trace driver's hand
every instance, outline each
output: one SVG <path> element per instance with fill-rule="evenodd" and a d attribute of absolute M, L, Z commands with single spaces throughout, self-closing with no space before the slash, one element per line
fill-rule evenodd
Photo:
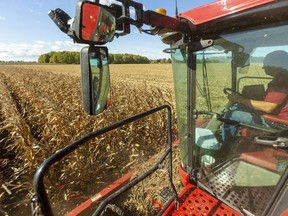
<path fill-rule="evenodd" d="M 235 92 L 231 92 L 231 93 L 227 95 L 227 97 L 229 100 L 230 101 L 233 103 L 237 103 L 243 100 L 245 98 L 240 94 Z"/>

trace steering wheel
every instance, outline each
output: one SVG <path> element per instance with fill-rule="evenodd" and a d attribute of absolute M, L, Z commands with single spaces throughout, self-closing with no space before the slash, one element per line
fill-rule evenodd
<path fill-rule="evenodd" d="M 199 111 L 195 114 L 198 115 L 212 115 L 210 116 L 216 115 L 217 120 L 227 124 L 233 125 L 237 125 L 240 123 L 232 120 L 226 119 L 223 117 L 225 113 L 223 109 L 223 114 L 221 111 L 221 113 L 210 111 Z M 239 95 L 239 93 L 230 88 L 224 88 L 223 90 L 224 94 L 228 95 L 229 94 L 234 93 L 238 93 Z M 225 106 L 225 109 L 229 109 L 233 104 L 234 103 L 230 102 Z"/>
<path fill-rule="evenodd" d="M 232 94 L 230 93 L 235 93 L 241 95 L 240 93 L 230 88 L 224 88 L 223 91 L 225 95 Z M 233 104 L 230 100 L 225 106 L 226 109 L 228 109 L 233 106 L 234 102 Z"/>

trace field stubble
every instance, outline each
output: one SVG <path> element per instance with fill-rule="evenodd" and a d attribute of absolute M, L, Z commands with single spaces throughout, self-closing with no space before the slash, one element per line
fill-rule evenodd
<path fill-rule="evenodd" d="M 32 186 L 32 181 L 35 171 L 45 158 L 84 135 L 120 120 L 147 110 L 162 104 L 168 104 L 174 107 L 174 100 L 172 70 L 171 65 L 111 65 L 111 95 L 112 105 L 99 116 L 90 116 L 84 113 L 81 104 L 80 79 L 80 65 L 38 65 L 0 65 L 0 133 L 1 143 L 0 150 L 1 154 L 0 163 L 1 168 L 0 177 L 0 214 L 7 214 L 12 215 L 16 212 L 20 215 L 26 215 L 29 211 L 29 199 L 33 193 Z M 154 155 L 159 156 L 164 148 L 167 137 L 165 132 L 166 126 L 165 118 L 167 113 L 161 112 L 121 128 L 86 144 L 60 162 L 54 165 L 45 179 L 45 184 L 54 207 L 59 215 L 63 214 L 70 208 L 74 207 L 115 179 L 150 158 L 150 161 L 156 161 Z M 146 215 L 151 214 L 151 197 L 147 195 L 144 202 L 138 195 L 140 189 L 145 195 L 149 189 L 153 197 L 163 188 L 163 174 L 168 172 L 161 169 L 159 174 L 149 179 L 126 195 L 128 201 L 123 201 L 122 208 L 128 212 L 136 209 Z M 146 212 L 140 204 L 150 206 Z M 175 156 L 180 152 L 175 147 Z M 156 187 L 157 182 L 162 188 Z M 179 186 L 179 179 L 175 181 Z M 152 188 L 157 189 L 152 193 Z M 178 160 L 176 156 L 173 160 Z M 175 127 L 175 119 L 173 121 Z"/>

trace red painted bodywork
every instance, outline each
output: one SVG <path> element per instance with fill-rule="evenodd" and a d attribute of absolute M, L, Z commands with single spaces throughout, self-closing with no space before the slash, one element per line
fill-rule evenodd
<path fill-rule="evenodd" d="M 264 113 L 263 118 L 267 121 L 278 123 L 284 125 L 288 125 L 288 119 L 281 116 L 277 116 L 269 114 L 265 114 Z"/>
<path fill-rule="evenodd" d="M 105 199 L 106 198 L 111 194 L 115 192 L 125 185 L 131 180 L 133 172 L 129 172 L 104 189 L 100 192 L 95 195 L 65 215 L 68 216 L 72 216 L 81 215 L 88 212 L 92 210 L 92 208 L 95 203 Z"/>
<path fill-rule="evenodd" d="M 185 18 L 186 19 L 193 23 L 194 25 L 198 25 L 207 22 L 229 15 L 242 11 L 255 7 L 269 3 L 276 2 L 276 0 L 219 0 L 203 6 L 190 10 L 179 15 L 181 18 Z"/>
<path fill-rule="evenodd" d="M 189 182 L 189 174 L 188 176 L 187 172 L 184 171 L 180 163 L 179 168 L 179 172 L 181 181 L 184 186 L 186 186 Z"/>
<path fill-rule="evenodd" d="M 239 159 L 250 163 L 251 164 L 276 172 L 277 170 L 277 161 L 281 158 L 285 158 L 287 157 L 287 153 L 273 148 L 268 148 L 265 146 L 261 148 L 261 146 L 257 146 L 253 145 L 254 141 L 250 138 L 243 138 L 239 143 L 238 147 L 236 151 L 240 154 L 240 158 Z"/>
<path fill-rule="evenodd" d="M 175 203 L 172 203 L 169 207 L 164 213 L 163 216 L 169 215 L 170 216 L 174 216 L 172 215 L 178 216 L 193 215 L 197 216 L 204 215 L 217 215 L 221 216 L 226 215 L 232 215 L 237 216 L 241 214 L 234 210 L 215 198 L 205 192 L 199 188 L 189 183 L 182 191 L 179 195 L 179 205 L 178 209 L 175 209 Z"/>
<path fill-rule="evenodd" d="M 288 209 L 284 211 L 280 216 L 288 216 Z"/>

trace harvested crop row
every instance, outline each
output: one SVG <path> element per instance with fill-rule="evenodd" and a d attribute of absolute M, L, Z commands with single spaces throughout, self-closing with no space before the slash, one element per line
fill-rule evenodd
<path fill-rule="evenodd" d="M 0 79 L 0 108 L 1 106 L 0 115 L 1 115 L 0 130 L 1 144 L 0 148 L 1 154 L 0 164 L 1 168 L 1 174 L 0 182 L 1 186 L 0 191 L 0 199 L 3 209 L 1 209 L 3 212 L 14 211 L 14 208 L 20 207 L 25 201 L 30 194 L 32 189 L 31 184 L 31 168 L 28 164 L 32 164 L 31 157 L 33 150 L 31 145 L 34 141 L 30 128 L 20 114 L 17 109 L 15 101 L 11 95 L 3 79 Z M 30 170 L 30 175 L 27 171 Z"/>
<path fill-rule="evenodd" d="M 37 168 L 47 157 L 85 134 L 103 127 L 127 117 L 142 112 L 159 105 L 171 101 L 171 92 L 162 92 L 158 88 L 143 84 L 128 85 L 120 79 L 112 82 L 112 105 L 99 116 L 89 116 L 83 112 L 81 105 L 80 83 L 79 77 L 55 72 L 55 73 L 37 69 L 32 70 L 14 65 L 1 65 L 0 70 L 2 81 L 6 86 L 6 91 L 14 105 L 16 114 L 11 115 L 23 119 L 23 123 L 27 129 L 28 138 L 20 143 L 21 148 L 29 149 L 28 153 L 23 151 L 17 152 L 17 157 L 24 159 L 18 163 L 17 167 L 24 177 L 19 181 L 19 185 L 29 185 L 25 198 L 32 193 L 31 188 L 32 176 Z M 138 121 L 114 131 L 87 144 L 53 167 L 45 180 L 49 194 L 54 207 L 68 205 L 73 208 L 75 204 L 100 189 L 123 173 L 127 172 L 128 168 L 134 167 L 162 149 L 166 141 L 165 127 L 166 129 L 165 113 L 160 113 Z M 3 111 L 3 119 L 9 124 L 12 120 Z M 5 211 L 11 211 L 9 204 L 12 200 L 6 199 L 4 204 L 8 207 Z M 15 141 L 9 141 L 10 151 L 14 151 Z M 15 133 L 13 128 L 6 128 L 6 133 L 11 134 Z M 4 103 L 11 108 L 12 104 Z M 61 214 L 65 212 L 56 210 Z"/>

